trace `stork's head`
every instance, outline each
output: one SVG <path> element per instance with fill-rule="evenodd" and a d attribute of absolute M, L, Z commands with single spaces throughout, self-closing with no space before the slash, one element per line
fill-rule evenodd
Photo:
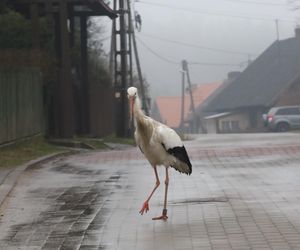
<path fill-rule="evenodd" d="M 127 89 L 128 97 L 129 99 L 134 98 L 134 100 L 137 95 L 137 88 L 135 87 L 130 87 Z"/>
<path fill-rule="evenodd" d="M 130 114 L 132 120 L 133 117 L 133 110 L 135 101 L 138 95 L 138 92 L 136 87 L 129 87 L 127 90 L 128 96 L 130 107 Z"/>

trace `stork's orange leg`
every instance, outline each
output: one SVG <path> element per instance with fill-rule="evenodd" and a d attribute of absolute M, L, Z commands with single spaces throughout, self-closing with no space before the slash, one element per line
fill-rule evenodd
<path fill-rule="evenodd" d="M 167 212 L 167 198 L 169 182 L 168 167 L 166 167 L 166 172 L 165 185 L 165 189 L 164 206 L 163 211 L 161 216 L 152 218 L 154 220 L 166 220 L 168 219 Z"/>
<path fill-rule="evenodd" d="M 157 167 L 155 166 L 153 166 L 155 174 L 156 179 L 156 183 L 154 188 L 153 189 L 151 193 L 147 199 L 144 203 L 142 208 L 139 212 L 142 216 L 145 212 L 146 214 L 149 210 L 149 205 L 148 203 L 153 195 L 155 191 L 158 187 L 160 184 L 160 183 L 157 171 Z"/>

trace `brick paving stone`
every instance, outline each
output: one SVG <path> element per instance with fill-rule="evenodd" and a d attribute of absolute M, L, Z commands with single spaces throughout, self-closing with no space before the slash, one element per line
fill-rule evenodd
<path fill-rule="evenodd" d="M 150 220 L 162 212 L 164 189 L 164 169 L 158 168 L 162 183 L 150 203 L 150 212 L 141 217 L 138 212 L 147 194 L 153 187 L 155 180 L 153 171 L 136 147 L 120 150 L 91 152 L 62 158 L 27 169 L 0 209 L 2 216 L 0 220 L 0 249 L 84 249 L 123 250 L 208 249 L 212 250 L 241 249 L 300 249 L 300 135 L 291 133 L 277 134 L 232 135 L 204 135 L 185 143 L 193 164 L 193 172 L 191 176 L 181 175 L 174 171 L 170 171 L 169 205 L 168 210 L 169 219 L 167 222 Z"/>

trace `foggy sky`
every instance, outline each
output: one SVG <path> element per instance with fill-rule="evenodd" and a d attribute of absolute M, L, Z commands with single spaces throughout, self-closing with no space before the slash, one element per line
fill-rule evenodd
<path fill-rule="evenodd" d="M 292 11 L 292 6 L 287 4 L 287 0 L 187 0 L 183 1 L 167 0 L 141 0 L 134 3 L 134 8 L 142 17 L 142 31 L 137 33 L 139 54 L 143 73 L 150 84 L 152 96 L 180 95 L 181 86 L 180 63 L 184 58 L 187 62 L 233 64 L 242 66 L 222 66 L 190 65 L 191 83 L 203 84 L 213 82 L 222 82 L 230 71 L 244 70 L 249 57 L 253 60 L 275 41 L 277 36 L 275 21 L 278 18 L 279 38 L 283 39 L 293 36 L 298 15 L 300 18 L 300 11 Z M 164 41 L 165 39 L 214 49 L 246 53 L 241 55 L 237 54 L 223 53 L 215 51 L 185 46 Z M 169 63 L 158 57 L 155 53 L 167 60 L 173 61 Z M 110 33 L 110 22 L 107 22 L 107 32 Z M 105 48 L 109 49 L 108 41 Z M 141 44 L 141 40 L 148 48 Z M 172 63 L 178 61 L 178 65 Z"/>

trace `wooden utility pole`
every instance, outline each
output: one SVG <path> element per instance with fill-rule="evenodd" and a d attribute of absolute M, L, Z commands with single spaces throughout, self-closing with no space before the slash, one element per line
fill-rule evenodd
<path fill-rule="evenodd" d="M 276 33 L 276 38 L 278 42 L 280 38 L 279 35 L 279 28 L 278 19 L 275 19 Z"/>
<path fill-rule="evenodd" d="M 81 107 L 80 114 L 80 133 L 84 134 L 88 134 L 90 129 L 90 105 L 89 101 L 90 99 L 89 95 L 88 62 L 88 51 L 87 42 L 88 38 L 87 27 L 87 16 L 85 15 L 81 15 L 80 18 L 80 42 L 81 50 L 80 48 L 81 56 L 80 60 L 81 64 L 81 87 L 80 96 L 81 94 L 80 103 Z"/>
<path fill-rule="evenodd" d="M 183 133 L 184 131 L 184 115 L 185 99 L 185 71 L 181 71 L 182 77 L 182 93 L 181 108 L 181 118 L 180 127 Z"/>
<path fill-rule="evenodd" d="M 195 130 L 192 132 L 198 132 L 200 126 L 202 131 L 205 131 L 203 124 L 202 125 L 201 121 L 200 121 L 195 109 L 194 99 L 192 90 L 192 86 L 190 78 L 189 70 L 188 66 L 188 62 L 185 60 L 183 60 L 182 63 L 182 70 L 186 73 L 188 85 L 189 87 L 188 86 L 190 97 L 191 103 L 191 107 L 193 115 L 194 121 L 195 121 L 193 130 Z"/>
<path fill-rule="evenodd" d="M 188 62 L 185 60 L 183 60 L 182 63 L 182 70 L 186 73 L 187 77 L 187 81 L 189 86 L 188 88 L 190 96 L 191 102 L 191 108 L 195 119 L 196 117 L 196 113 L 195 109 L 194 100 L 193 96 L 191 83 L 190 78 L 188 66 Z"/>
<path fill-rule="evenodd" d="M 116 19 L 114 19 L 112 25 L 111 36 L 110 53 L 110 58 L 109 65 L 110 75 L 111 79 L 114 84 L 116 83 L 116 74 L 115 70 L 116 62 L 115 63 L 116 55 Z M 113 9 L 116 13 L 117 4 L 117 0 L 114 0 L 113 3 Z"/>
<path fill-rule="evenodd" d="M 61 62 L 60 69 L 59 104 L 60 120 L 61 124 L 60 128 L 60 136 L 65 137 L 71 137 L 75 134 L 74 117 L 74 109 L 73 90 L 71 82 L 71 72 L 70 51 L 70 47 L 68 27 L 68 15 L 67 0 L 61 0 L 59 6 L 59 16 L 60 28 L 61 50 Z"/>

